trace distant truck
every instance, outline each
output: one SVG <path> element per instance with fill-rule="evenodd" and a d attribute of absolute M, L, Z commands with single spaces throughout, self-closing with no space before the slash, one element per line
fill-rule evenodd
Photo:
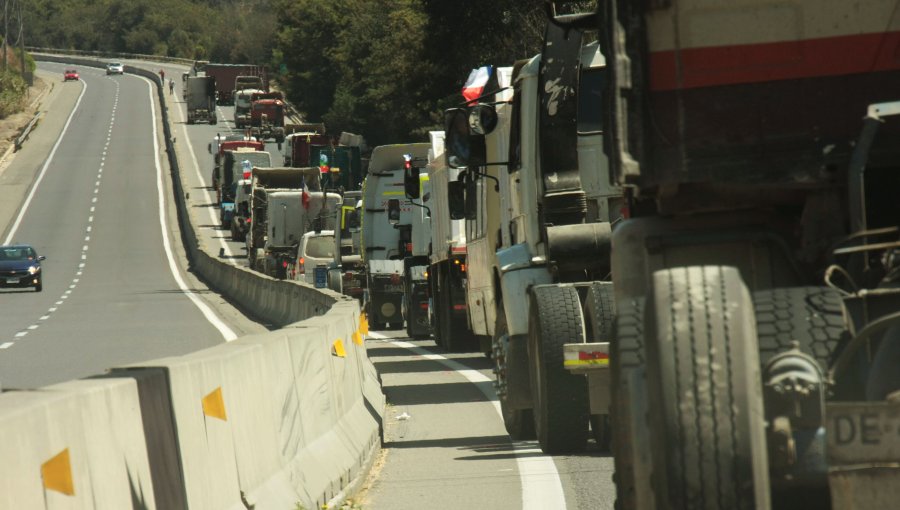
<path fill-rule="evenodd" d="M 212 169 L 211 185 L 216 190 L 217 194 L 216 202 L 218 203 L 222 200 L 219 191 L 220 168 L 226 150 L 233 150 L 244 147 L 259 151 L 264 151 L 265 147 L 264 143 L 251 139 L 245 135 L 218 135 L 209 146 L 209 150 L 214 154 L 214 165 Z"/>
<path fill-rule="evenodd" d="M 248 89 L 250 88 L 234 92 L 234 119 L 235 127 L 239 129 L 243 129 L 251 125 L 251 108 L 254 95 L 261 94 L 265 94 L 265 91 L 261 89 Z"/>
<path fill-rule="evenodd" d="M 270 153 L 251 147 L 242 147 L 231 150 L 224 150 L 222 161 L 219 166 L 217 196 L 220 207 L 220 220 L 223 228 L 229 228 L 232 222 L 232 215 L 235 208 L 235 189 L 238 181 L 242 178 L 244 173 L 249 173 L 252 168 L 262 168 L 271 167 Z"/>
<path fill-rule="evenodd" d="M 202 76 L 189 76 L 186 81 L 186 90 L 187 124 L 193 124 L 199 122 L 207 122 L 213 125 L 217 123 L 216 115 L 215 88 L 215 82 L 213 78 Z"/>
<path fill-rule="evenodd" d="M 357 298 L 362 304 L 366 287 L 366 274 L 361 255 L 361 229 L 360 225 L 361 191 L 348 191 L 343 194 L 343 203 L 337 214 L 334 229 L 334 237 L 335 247 L 333 264 L 329 267 L 328 280 L 328 287 L 334 291 Z"/>
<path fill-rule="evenodd" d="M 231 219 L 230 230 L 232 241 L 241 242 L 245 241 L 250 227 L 251 218 L 250 211 L 250 199 L 252 187 L 252 168 L 250 173 L 242 170 L 242 177 L 235 186 L 234 211 Z"/>
<path fill-rule="evenodd" d="M 233 94 L 236 80 L 239 76 L 255 76 L 262 85 L 256 88 L 263 90 L 268 90 L 268 80 L 267 67 L 249 64 L 235 64 L 207 63 L 204 67 L 204 71 L 207 77 L 211 77 L 215 79 L 217 95 L 217 104 L 224 105 L 230 105 L 234 104 L 234 98 Z"/>
<path fill-rule="evenodd" d="M 283 150 L 283 165 L 293 167 L 302 167 L 317 166 L 318 160 L 314 164 L 310 154 L 311 146 L 315 145 L 324 146 L 330 144 L 330 138 L 322 132 L 312 131 L 297 131 L 286 135 L 282 150 Z"/>
<path fill-rule="evenodd" d="M 367 313 L 370 326 L 374 329 L 382 329 L 387 326 L 403 327 L 402 309 L 404 292 L 404 259 L 411 254 L 411 217 L 413 207 L 405 195 L 404 187 L 405 155 L 424 160 L 430 144 L 416 143 L 380 146 L 374 149 L 369 164 L 369 171 L 363 185 L 362 256 L 366 267 L 368 294 Z"/>
<path fill-rule="evenodd" d="M 251 135 L 262 141 L 273 139 L 280 149 L 285 138 L 284 117 L 285 104 L 281 93 L 254 94 L 251 98 L 250 115 L 250 127 Z"/>
<path fill-rule="evenodd" d="M 250 207 L 251 214 L 250 229 L 246 240 L 250 267 L 267 275 L 282 279 L 287 277 L 287 268 L 294 259 L 298 245 L 303 234 L 316 228 L 324 230 L 333 229 L 335 214 L 341 203 L 340 195 L 321 191 L 318 167 L 296 168 L 275 167 L 271 168 L 252 168 L 252 177 Z"/>
<path fill-rule="evenodd" d="M 430 132 L 431 147 L 426 168 L 434 202 L 430 205 L 432 246 L 428 268 L 431 303 L 431 315 L 435 342 L 449 352 L 473 351 L 479 348 L 467 315 L 467 296 L 469 267 L 467 257 L 467 241 L 464 215 L 451 216 L 451 202 L 463 201 L 461 187 L 463 183 L 458 181 L 461 170 L 447 166 L 444 144 L 445 140 L 444 131 Z"/>

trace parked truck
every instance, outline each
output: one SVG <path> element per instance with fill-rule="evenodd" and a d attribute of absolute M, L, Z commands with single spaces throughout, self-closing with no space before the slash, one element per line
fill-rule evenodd
<path fill-rule="evenodd" d="M 217 194 L 216 203 L 221 203 L 221 193 L 219 185 L 220 173 L 220 167 L 224 158 L 224 152 L 227 150 L 234 150 L 240 148 L 248 148 L 259 151 L 264 151 L 265 147 L 264 143 L 255 140 L 245 135 L 240 134 L 222 135 L 217 134 L 213 141 L 208 147 L 211 153 L 214 154 L 214 164 L 212 169 L 211 182 L 212 187 L 216 190 Z"/>
<path fill-rule="evenodd" d="M 327 282 L 330 289 L 355 298 L 364 303 L 366 287 L 366 273 L 361 254 L 361 232 L 360 223 L 361 219 L 362 197 L 361 191 L 344 191 L 342 204 L 335 222 L 335 246 L 333 263 L 329 268 Z"/>
<path fill-rule="evenodd" d="M 224 150 L 222 161 L 218 168 L 218 180 L 217 196 L 220 209 L 220 219 L 222 228 L 230 228 L 235 207 L 235 194 L 238 181 L 243 178 L 243 174 L 250 172 L 252 168 L 264 168 L 271 167 L 271 159 L 270 154 L 255 147 L 239 147 Z"/>
<path fill-rule="evenodd" d="M 591 431 L 602 449 L 609 445 L 609 386 L 608 353 L 612 315 L 609 252 L 612 223 L 619 220 L 623 202 L 621 189 L 610 181 L 610 170 L 603 152 L 600 99 L 604 85 L 605 61 L 597 41 L 585 45 L 584 32 L 596 18 L 591 14 L 556 17 L 547 24 L 543 53 L 515 66 L 510 79 L 512 90 L 485 91 L 485 100 L 447 113 L 447 146 L 450 162 L 466 167 L 463 178 L 467 224 L 470 318 L 477 333 L 491 331 L 497 390 L 507 430 L 516 438 L 537 437 L 542 450 L 549 453 L 583 450 Z M 509 70 L 500 70 L 498 87 Z M 492 330 L 487 327 L 492 314 Z"/>
<path fill-rule="evenodd" d="M 897 2 L 742 1 L 738 4 L 680 0 L 640 3 L 618 0 L 604 3 L 599 27 L 610 53 L 609 87 L 605 96 L 607 150 L 616 181 L 626 187 L 630 217 L 613 232 L 612 268 L 617 318 L 611 353 L 612 425 L 618 499 L 620 508 L 712 508 L 895 508 L 900 494 L 900 377 L 900 295 L 897 284 L 900 237 L 900 154 L 897 92 L 900 85 Z"/>
<path fill-rule="evenodd" d="M 315 229 L 332 230 L 334 225 L 335 212 L 340 206 L 341 198 L 338 194 L 321 191 L 318 169 L 314 167 L 304 168 L 277 168 L 253 168 L 252 173 L 252 182 L 250 203 L 251 215 L 251 226 L 246 240 L 250 266 L 259 272 L 282 279 L 287 276 L 287 267 L 294 259 L 300 239 L 304 233 Z"/>
<path fill-rule="evenodd" d="M 192 124 L 199 122 L 206 122 L 210 124 L 216 124 L 215 86 L 215 82 L 212 78 L 203 76 L 189 76 L 186 81 L 186 92 L 185 99 L 187 111 L 187 123 Z"/>
<path fill-rule="evenodd" d="M 256 139 L 264 141 L 270 139 L 274 140 L 280 150 L 285 137 L 284 120 L 285 104 L 281 92 L 273 92 L 275 93 L 255 94 L 251 97 L 250 116 L 250 132 Z"/>
<path fill-rule="evenodd" d="M 215 79 L 217 95 L 217 104 L 224 105 L 230 105 L 234 104 L 234 94 L 236 79 L 240 76 L 250 76 L 254 77 L 254 81 L 260 84 L 256 89 L 268 90 L 268 79 L 267 68 L 263 66 L 248 64 L 239 64 L 207 63 L 204 67 L 205 75 Z"/>
<path fill-rule="evenodd" d="M 432 244 L 432 219 L 431 208 L 433 197 L 429 174 L 424 169 L 427 163 L 427 157 L 417 161 L 410 153 L 404 156 L 404 170 L 405 196 L 412 208 L 410 212 L 408 226 L 398 224 L 396 227 L 402 229 L 409 228 L 410 241 L 403 262 L 404 297 L 402 311 L 408 336 L 414 339 L 426 339 L 431 337 L 432 331 L 430 316 L 430 298 L 428 274 Z M 428 147 L 429 156 L 432 149 Z"/>
<path fill-rule="evenodd" d="M 426 168 L 432 193 L 431 216 L 431 251 L 429 256 L 428 277 L 432 329 L 436 344 L 450 352 L 473 351 L 479 348 L 467 312 L 467 294 L 469 265 L 467 259 L 467 243 L 464 215 L 451 216 L 450 200 L 462 201 L 461 182 L 457 182 L 461 170 L 447 166 L 444 143 L 445 136 L 443 131 L 430 132 L 430 146 Z"/>
<path fill-rule="evenodd" d="M 246 88 L 234 92 L 234 121 L 236 129 L 243 129 L 251 126 L 251 109 L 254 96 L 267 93 L 261 89 Z"/>
<path fill-rule="evenodd" d="M 416 143 L 379 146 L 372 151 L 368 174 L 363 184 L 362 257 L 366 267 L 368 292 L 367 313 L 369 324 L 374 330 L 387 327 L 403 328 L 402 307 L 404 292 L 404 260 L 411 251 L 411 216 L 413 207 L 405 196 L 404 178 L 406 155 L 416 159 L 423 159 L 427 156 L 428 144 Z"/>
<path fill-rule="evenodd" d="M 310 155 L 311 146 L 316 145 L 324 146 L 330 144 L 330 138 L 324 134 L 324 125 L 322 132 L 310 130 L 299 130 L 293 131 L 286 135 L 282 150 L 283 150 L 283 163 L 285 166 L 300 167 L 317 166 L 318 160 L 314 163 Z"/>

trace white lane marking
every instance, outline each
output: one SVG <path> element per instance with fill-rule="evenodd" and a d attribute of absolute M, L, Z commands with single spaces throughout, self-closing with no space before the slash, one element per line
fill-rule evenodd
<path fill-rule="evenodd" d="M 92 206 L 90 210 L 91 213 L 95 212 L 95 206 Z M 93 217 L 92 216 L 88 219 L 91 221 L 93 221 Z"/>
<path fill-rule="evenodd" d="M 88 251 L 88 245 L 84 245 L 82 249 L 84 251 Z"/>
<path fill-rule="evenodd" d="M 50 317 L 50 315 L 45 315 L 41 317 L 40 316 L 39 320 L 44 321 L 48 320 Z"/>
<path fill-rule="evenodd" d="M 92 203 L 96 203 L 97 201 L 97 197 L 93 197 L 92 199 Z"/>
<path fill-rule="evenodd" d="M 6 349 L 13 345 L 15 343 L 13 342 L 6 342 L 2 344 L 0 344 L 0 349 Z"/>
<path fill-rule="evenodd" d="M 20 338 L 25 336 L 29 333 L 26 331 L 22 331 L 15 334 L 16 339 L 17 338 Z"/>
<path fill-rule="evenodd" d="M 51 313 L 56 311 L 58 309 L 55 307 L 50 307 L 52 308 L 48 309 L 48 312 L 52 312 Z"/>
<path fill-rule="evenodd" d="M 58 301 L 54 304 L 56 305 L 59 306 L 57 305 L 62 305 L 63 303 L 63 301 Z"/>
<path fill-rule="evenodd" d="M 78 283 L 80 280 L 78 278 L 74 278 L 76 279 L 73 279 L 73 283 Z"/>
<path fill-rule="evenodd" d="M 197 177 L 198 181 L 202 185 L 206 184 L 202 176 L 197 158 L 191 144 L 187 143 L 188 150 L 190 154 Z M 233 265 L 238 265 L 234 257 L 229 245 L 225 241 L 223 236 L 214 236 L 218 238 L 220 246 L 223 249 L 229 263 Z M 181 108 L 177 108 L 182 124 L 183 136 L 185 140 L 191 140 L 188 136 L 187 125 L 184 118 L 184 114 Z M 217 216 L 217 212 L 214 207 L 208 208 L 211 225 L 218 225 L 220 222 Z M 212 196 L 208 190 L 204 188 L 205 203 L 212 203 Z"/>
<path fill-rule="evenodd" d="M 90 240 L 90 236 L 85 236 L 85 242 L 89 242 Z"/>
<path fill-rule="evenodd" d="M 92 226 L 88 225 L 86 231 L 87 232 L 91 232 L 92 228 Z"/>
<path fill-rule="evenodd" d="M 34 330 L 38 329 L 39 326 L 37 325 L 32 325 L 27 327 L 28 330 Z"/>
<path fill-rule="evenodd" d="M 539 448 L 523 446 L 513 442 L 522 490 L 522 510 L 541 510 L 549 508 L 566 509 L 565 497 L 557 469 L 552 457 L 542 455 Z M 382 339 L 395 346 L 411 350 L 426 359 L 438 362 L 457 372 L 477 387 L 490 400 L 502 422 L 502 411 L 490 378 L 458 362 L 433 353 L 412 343 L 395 340 L 377 333 L 369 333 L 369 337 Z"/>
<path fill-rule="evenodd" d="M 160 154 L 153 88 L 153 84 L 149 80 L 145 79 L 147 83 L 151 108 L 151 120 L 153 129 L 154 160 L 156 171 L 157 181 L 159 220 L 164 248 L 170 270 L 177 284 L 183 293 L 189 298 L 205 317 L 220 333 L 227 343 L 234 340 L 238 337 L 222 320 L 218 318 L 208 305 L 201 300 L 193 293 L 188 288 L 181 276 L 175 261 L 167 231 L 167 225 L 165 201 L 165 191 L 163 183 L 163 173 L 160 158 Z"/>
<path fill-rule="evenodd" d="M 47 170 L 53 159 L 58 148 L 65 136 L 66 132 L 70 125 L 71 121 L 78 109 L 87 88 L 86 82 L 78 80 L 82 82 L 82 90 L 74 106 L 72 111 L 68 117 L 58 138 L 51 150 L 42 168 L 18 214 L 3 244 L 10 244 L 19 227 L 24 216 L 45 175 Z"/>

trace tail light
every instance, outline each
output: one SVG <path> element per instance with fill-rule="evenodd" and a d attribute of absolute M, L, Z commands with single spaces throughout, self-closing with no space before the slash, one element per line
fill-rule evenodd
<path fill-rule="evenodd" d="M 420 309 L 425 310 L 427 311 L 429 306 L 428 303 L 429 302 L 421 302 L 419 306 L 420 306 Z"/>
<path fill-rule="evenodd" d="M 297 265 L 297 274 L 305 274 L 305 269 L 304 265 L 306 260 L 302 257 L 298 260 Z"/>
<path fill-rule="evenodd" d="M 400 275 L 396 273 L 392 273 L 394 274 L 391 274 L 391 283 L 394 284 L 399 284 L 400 282 Z"/>

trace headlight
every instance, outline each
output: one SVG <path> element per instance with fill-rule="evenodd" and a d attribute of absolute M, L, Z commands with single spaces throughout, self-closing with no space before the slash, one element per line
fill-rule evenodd
<path fill-rule="evenodd" d="M 28 272 L 33 275 L 39 272 L 40 272 L 40 268 L 36 266 L 31 266 L 28 268 Z"/>

